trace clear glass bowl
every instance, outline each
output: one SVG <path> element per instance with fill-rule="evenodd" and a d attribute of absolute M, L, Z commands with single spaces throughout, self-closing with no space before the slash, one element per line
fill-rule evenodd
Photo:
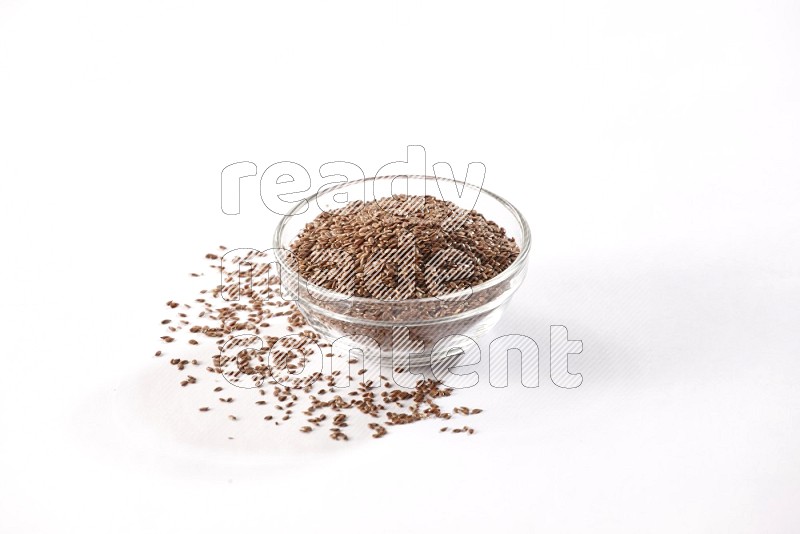
<path fill-rule="evenodd" d="M 298 205 L 280 221 L 275 233 L 273 246 L 281 269 L 280 278 L 284 298 L 293 299 L 309 325 L 330 341 L 341 340 L 336 344 L 359 349 L 368 355 L 379 348 L 384 356 L 398 350 L 408 353 L 413 358 L 437 358 L 456 355 L 470 346 L 495 325 L 526 273 L 531 237 L 528 225 L 521 213 L 508 201 L 484 189 L 446 179 L 427 176 L 385 176 L 341 183 L 324 188 Z M 513 237 L 520 249 L 519 255 L 508 268 L 494 278 L 473 287 L 441 296 L 392 301 L 351 296 L 326 289 L 304 280 L 293 268 L 290 246 L 306 225 L 323 212 L 343 207 L 343 202 L 385 198 L 394 194 L 424 194 L 442 199 L 440 187 L 451 190 L 447 198 L 460 207 L 475 210 L 504 229 L 508 237 Z M 471 189 L 458 196 L 454 195 L 462 186 Z M 407 181 L 407 189 L 397 190 Z"/>

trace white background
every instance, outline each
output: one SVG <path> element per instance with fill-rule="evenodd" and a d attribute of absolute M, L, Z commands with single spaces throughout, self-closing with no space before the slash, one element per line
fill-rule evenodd
<path fill-rule="evenodd" d="M 184 2 L 0 2 L 0 182 L 4 294 L 2 310 L 4 368 L 0 380 L 0 532 L 428 532 L 797 532 L 800 527 L 800 352 L 798 346 L 800 153 L 800 4 L 786 1 L 538 2 L 524 8 L 500 3 L 384 6 L 377 2 L 251 4 Z M 535 235 L 528 277 L 494 334 L 525 333 L 542 348 L 541 387 L 479 388 L 459 393 L 454 402 L 483 407 L 474 436 L 440 435 L 436 421 L 397 429 L 381 441 L 362 437 L 343 444 L 293 431 L 255 432 L 243 420 L 232 442 L 224 419 L 201 419 L 173 369 L 154 357 L 166 300 L 194 297 L 190 272 L 204 266 L 203 255 L 218 245 L 266 247 L 277 219 L 262 206 L 256 177 L 243 182 L 242 215 L 226 217 L 219 208 L 219 172 L 230 163 L 249 159 L 262 171 L 274 161 L 295 160 L 316 176 L 320 163 L 337 160 L 356 162 L 369 174 L 404 156 L 408 143 L 426 146 L 429 165 L 446 160 L 461 177 L 472 160 L 487 165 L 486 187 L 511 199 L 527 217 Z M 577 390 L 560 390 L 548 380 L 548 333 L 550 324 L 564 324 L 585 349 L 569 363 L 584 379 Z"/>

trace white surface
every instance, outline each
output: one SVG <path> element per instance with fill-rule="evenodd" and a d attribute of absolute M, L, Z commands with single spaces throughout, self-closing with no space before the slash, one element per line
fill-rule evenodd
<path fill-rule="evenodd" d="M 800 147 L 800 8 L 793 2 L 553 2 L 528 8 L 420 4 L 389 9 L 373 2 L 270 8 L 250 4 L 152 3 L 10 3 L 0 6 L 0 193 L 5 254 L 4 370 L 0 378 L 0 532 L 44 532 L 423 531 L 582 532 L 797 532 L 800 527 L 800 392 L 798 388 L 798 219 Z M 219 209 L 219 173 L 226 164 L 249 159 L 262 171 L 274 161 L 295 160 L 315 175 L 322 162 L 353 161 L 370 174 L 386 163 L 404 158 L 406 144 L 425 145 L 429 164 L 447 160 L 461 177 L 471 160 L 487 164 L 486 187 L 512 199 L 527 216 L 536 237 L 528 279 L 495 332 L 530 334 L 542 349 L 541 386 L 536 389 L 482 387 L 458 394 L 456 402 L 483 407 L 475 436 L 439 435 L 436 422 L 398 429 L 384 439 L 337 444 L 266 432 L 261 451 L 207 431 L 164 363 L 154 359 L 165 300 L 192 296 L 190 273 L 215 245 L 266 247 L 277 218 L 262 206 L 255 178 L 244 182 L 241 216 L 225 216 Z M 585 379 L 576 390 L 561 390 L 548 381 L 547 343 L 550 324 L 564 324 L 585 349 L 569 365 Z"/>

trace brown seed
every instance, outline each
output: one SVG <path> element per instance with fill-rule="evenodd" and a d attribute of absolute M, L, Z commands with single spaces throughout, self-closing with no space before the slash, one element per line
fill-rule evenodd
<path fill-rule="evenodd" d="M 350 203 L 342 208 L 324 213 L 306 225 L 290 247 L 298 273 L 308 281 L 325 284 L 328 289 L 363 297 L 403 299 L 436 296 L 474 286 L 492 278 L 507 268 L 519 254 L 519 247 L 496 223 L 489 221 L 479 213 L 463 209 L 450 202 L 439 200 L 434 197 L 395 195 L 378 201 Z M 319 268 L 320 259 L 330 259 L 332 250 L 358 250 L 358 256 L 350 268 L 350 276 L 327 278 L 327 270 Z M 471 275 L 452 278 L 445 276 L 451 282 L 441 283 L 438 277 L 413 276 L 415 270 L 423 272 L 427 263 L 434 259 L 446 275 L 448 269 L 459 272 L 465 264 L 471 268 Z M 418 252 L 407 264 L 397 266 L 386 262 L 381 255 L 388 249 L 401 250 L 412 243 Z M 396 285 L 398 275 L 405 274 L 408 283 Z M 449 257 L 442 251 L 459 250 L 458 256 Z M 420 309 L 408 310 L 413 317 L 419 315 Z M 424 213 L 424 223 L 419 222 Z"/>
<path fill-rule="evenodd" d="M 314 356 L 310 346 L 316 342 L 321 349 L 331 345 L 306 326 L 304 318 L 294 304 L 281 299 L 277 276 L 261 276 L 270 271 L 268 263 L 260 264 L 258 254 L 248 253 L 226 265 L 212 266 L 222 274 L 222 284 L 217 277 L 214 285 L 199 292 L 212 298 L 194 299 L 201 305 L 195 312 L 189 305 L 168 301 L 169 308 L 182 307 L 181 321 L 172 320 L 174 332 L 186 327 L 195 335 L 188 343 L 199 344 L 200 337 L 209 338 L 220 348 L 227 343 L 237 350 L 215 354 L 206 370 L 215 375 L 222 374 L 233 383 L 272 377 L 283 385 L 275 388 L 277 419 L 272 415 L 264 416 L 265 421 L 273 421 L 276 425 L 291 418 L 292 409 L 303 414 L 308 423 L 300 432 L 306 433 L 328 421 L 332 422 L 331 439 L 347 442 L 348 436 L 341 431 L 349 426 L 368 425 L 373 438 L 380 438 L 388 432 L 388 427 L 408 424 L 432 418 L 451 419 L 451 413 L 463 415 L 477 414 L 481 411 L 460 406 L 451 412 L 438 407 L 439 398 L 450 396 L 452 390 L 430 380 L 420 380 L 414 389 L 394 388 L 390 379 L 381 375 L 380 382 L 365 380 L 349 391 L 337 392 L 334 383 L 345 374 L 337 370 L 328 374 L 320 372 L 309 378 L 292 377 Z M 381 235 L 370 221 L 368 231 L 362 234 L 356 225 L 344 233 L 345 237 L 353 235 L 362 240 L 358 248 L 389 246 L 387 235 Z M 422 243 L 421 254 L 434 254 L 446 240 L 430 234 L 430 228 L 421 228 L 418 242 Z M 252 286 L 239 286 L 239 261 L 251 262 L 252 269 Z M 263 350 L 244 340 L 233 338 L 244 332 L 252 333 L 264 340 Z M 180 370 L 189 365 L 200 365 L 199 361 L 173 358 L 169 362 Z M 406 230 L 418 224 L 403 219 L 397 228 Z M 238 296 L 237 301 L 222 301 L 222 291 Z M 452 431 L 459 433 L 475 433 L 469 426 Z M 184 385 L 196 383 L 197 378 L 190 376 L 183 380 Z M 282 338 L 291 329 L 300 334 L 292 338 Z M 502 264 L 486 265 L 485 275 Z M 422 292 L 434 293 L 435 288 L 422 285 Z M 335 249 L 335 239 L 345 239 L 333 235 L 334 241 L 324 246 Z M 219 398 L 222 403 L 233 403 L 233 397 Z M 359 360 L 347 356 L 343 359 L 357 365 Z M 365 376 L 366 369 L 357 370 L 357 376 Z M 431 310 L 428 316 L 436 318 L 436 310 Z M 269 336 L 262 332 L 262 328 L 270 328 Z M 266 401 L 256 400 L 257 405 L 267 405 Z M 219 385 L 213 390 L 218 393 L 224 390 Z M 472 248 L 477 255 L 487 252 Z M 456 242 L 464 235 L 452 235 Z M 262 399 L 268 391 L 259 389 Z M 395 373 L 403 373 L 406 369 L 396 368 Z M 497 242 L 503 243 L 498 229 Z M 405 298 L 396 292 L 392 298 Z M 472 246 L 479 244 L 480 239 L 476 238 Z M 402 315 L 392 319 L 403 320 Z"/>

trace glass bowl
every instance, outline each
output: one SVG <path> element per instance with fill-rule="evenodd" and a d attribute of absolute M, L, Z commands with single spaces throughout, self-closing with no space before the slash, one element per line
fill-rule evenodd
<path fill-rule="evenodd" d="M 529 227 L 523 216 L 511 203 L 485 189 L 447 179 L 425 176 L 383 176 L 367 179 L 343 182 L 323 187 L 319 192 L 296 205 L 280 222 L 275 232 L 273 245 L 280 268 L 279 277 L 284 298 L 293 300 L 311 327 L 337 347 L 342 346 L 361 350 L 365 356 L 395 354 L 399 349 L 413 359 L 450 357 L 462 354 L 495 325 L 525 276 L 531 239 Z M 513 238 L 519 248 L 519 255 L 504 271 L 487 281 L 469 288 L 435 297 L 389 300 L 352 296 L 327 289 L 302 278 L 295 270 L 290 246 L 307 224 L 323 212 L 339 208 L 355 200 L 369 201 L 388 197 L 393 194 L 426 195 L 443 200 L 442 189 L 448 192 L 446 198 L 462 208 L 475 210 L 504 229 L 507 236 Z"/>

